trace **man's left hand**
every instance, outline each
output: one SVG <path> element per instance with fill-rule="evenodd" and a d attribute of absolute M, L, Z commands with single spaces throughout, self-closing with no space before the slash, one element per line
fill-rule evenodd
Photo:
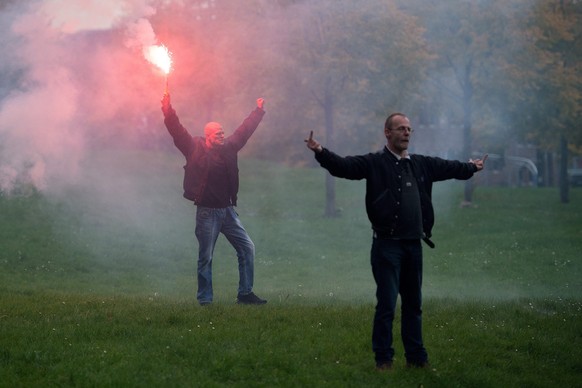
<path fill-rule="evenodd" d="M 322 152 L 323 148 L 321 145 L 317 140 L 313 139 L 313 131 L 310 131 L 310 133 L 309 138 L 304 140 L 305 141 L 308 148 L 317 153 L 318 153 Z"/>
<path fill-rule="evenodd" d="M 264 103 L 265 102 L 264 98 L 258 98 L 257 101 L 257 107 L 261 109 L 263 109 Z"/>

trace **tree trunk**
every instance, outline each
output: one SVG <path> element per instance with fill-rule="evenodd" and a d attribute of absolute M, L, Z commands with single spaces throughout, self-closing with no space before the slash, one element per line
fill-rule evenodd
<path fill-rule="evenodd" d="M 548 187 L 553 187 L 555 184 L 555 168 L 554 153 L 552 152 L 548 152 L 547 155 L 547 164 L 546 164 L 548 171 L 548 175 L 547 173 L 548 179 Z"/>
<path fill-rule="evenodd" d="M 472 96 L 473 92 L 471 80 L 470 78 L 472 66 L 472 61 L 469 61 L 466 66 L 464 75 L 465 75 L 463 86 L 463 153 L 465 160 L 465 162 L 471 159 L 472 139 Z M 467 206 L 471 204 L 472 200 L 472 196 L 474 188 L 472 179 L 465 181 L 463 206 Z"/>
<path fill-rule="evenodd" d="M 333 111 L 334 105 L 333 96 L 331 90 L 331 86 L 330 79 L 328 78 L 325 85 L 323 105 L 325 122 L 326 143 L 328 148 L 333 150 L 335 146 L 334 141 L 334 132 Z M 338 213 L 336 205 L 335 178 L 331 174 L 327 173 L 325 182 L 326 190 L 326 203 L 324 217 L 337 217 Z"/>
<path fill-rule="evenodd" d="M 337 217 L 338 214 L 336 206 L 335 180 L 335 178 L 330 174 L 326 172 L 326 204 L 324 216 L 327 217 Z"/>
<path fill-rule="evenodd" d="M 561 203 L 569 203 L 569 183 L 567 170 L 568 164 L 568 154 L 567 141 L 564 135 L 562 133 L 560 140 L 560 197 Z"/>

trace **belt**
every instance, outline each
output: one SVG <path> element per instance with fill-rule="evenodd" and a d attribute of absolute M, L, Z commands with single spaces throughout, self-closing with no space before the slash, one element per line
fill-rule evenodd
<path fill-rule="evenodd" d="M 388 233 L 374 230 L 373 237 L 373 238 L 378 239 L 385 239 L 400 240 L 400 238 L 395 237 L 392 235 Z M 422 237 L 422 240 L 431 248 L 435 248 L 435 244 L 427 237 Z"/>

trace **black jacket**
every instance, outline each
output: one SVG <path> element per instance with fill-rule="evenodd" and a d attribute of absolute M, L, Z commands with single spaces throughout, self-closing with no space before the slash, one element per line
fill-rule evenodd
<path fill-rule="evenodd" d="M 170 108 L 166 114 L 164 122 L 177 147 L 185 157 L 186 161 L 183 185 L 184 191 L 184 197 L 196 203 L 202 198 L 208 179 L 209 168 L 206 141 L 204 137 L 190 135 L 180 122 L 174 110 Z M 232 135 L 228 136 L 220 150 L 226 164 L 226 173 L 229 181 L 228 188 L 231 205 L 235 206 L 237 202 L 237 195 L 239 187 L 238 152 L 243 147 L 259 125 L 265 113 L 262 109 L 256 107 L 235 131 Z"/>
<path fill-rule="evenodd" d="M 315 154 L 316 160 L 334 176 L 354 180 L 366 179 L 366 210 L 373 229 L 379 235 L 387 237 L 397 234 L 401 199 L 400 162 L 385 146 L 381 151 L 364 155 L 342 157 L 324 148 L 322 152 Z M 418 184 L 422 212 L 423 230 L 426 238 L 430 238 L 434 220 L 434 210 L 432 204 L 432 183 L 452 179 L 465 180 L 471 178 L 478 168 L 473 164 L 420 155 L 411 156 L 412 169 Z"/>

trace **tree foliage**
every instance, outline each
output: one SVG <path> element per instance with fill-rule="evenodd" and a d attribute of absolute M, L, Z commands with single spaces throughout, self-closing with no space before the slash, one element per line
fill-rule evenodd
<path fill-rule="evenodd" d="M 402 111 L 421 123 L 464 124 L 470 131 L 471 140 L 466 143 L 466 153 L 480 148 L 501 153 L 506 144 L 516 141 L 530 142 L 550 150 L 556 150 L 559 136 L 548 136 L 548 132 L 567 137 L 572 151 L 582 148 L 581 112 L 582 2 L 573 0 L 514 0 L 453 0 L 445 2 L 418 0 L 369 0 L 365 1 L 333 0 L 250 0 L 243 2 L 235 0 L 176 1 L 158 0 L 151 3 L 157 11 L 150 19 L 159 41 L 167 45 L 173 53 L 174 67 L 169 79 L 173 102 L 190 130 L 200 131 L 207 120 L 221 121 L 227 130 L 235 127 L 252 108 L 257 97 L 266 97 L 268 113 L 259 133 L 243 151 L 256 157 L 296 164 L 314 164 L 303 145 L 303 139 L 313 130 L 319 140 L 341 153 L 360 153 L 375 149 L 383 143 L 382 126 L 385 116 L 394 111 Z M 121 54 L 124 45 L 119 44 L 124 26 L 120 25 L 117 30 L 81 34 L 70 39 L 71 47 L 84 49 L 93 46 L 116 53 L 118 76 L 124 88 L 129 81 L 146 86 L 147 66 L 139 67 L 140 53 Z M 103 72 L 97 60 L 90 63 L 94 76 L 88 75 L 86 64 L 94 53 L 88 50 L 67 64 L 81 80 L 99 78 Z M 26 69 L 15 69 L 4 64 L 2 72 L 3 97 Z M 89 103 L 101 100 L 96 85 L 83 89 Z M 117 111 L 138 116 L 137 107 L 124 108 L 122 99 L 118 96 Z M 160 117 L 156 100 L 145 116 Z M 0 10 L 4 11 L 17 1 L 0 0 Z M 78 117 L 92 117 L 96 112 L 88 111 Z"/>
<path fill-rule="evenodd" d="M 546 149 L 556 149 L 561 135 L 565 136 L 575 148 L 582 146 L 582 129 L 580 125 L 582 114 L 582 73 L 581 69 L 582 45 L 582 3 L 573 1 L 556 1 L 544 0 L 525 12 L 518 21 L 521 27 L 519 35 L 524 44 L 523 50 L 513 52 L 513 57 L 508 60 L 508 72 L 514 88 L 520 92 L 512 108 L 523 113 L 517 116 L 521 125 L 519 133 L 522 139 L 532 142 Z"/>
<path fill-rule="evenodd" d="M 424 48 L 422 29 L 412 16 L 404 14 L 390 1 L 371 0 L 360 4 L 345 0 L 299 1 L 277 1 L 254 0 L 242 3 L 234 1 L 209 2 L 214 5 L 211 10 L 193 6 L 198 3 L 173 3 L 162 8 L 153 19 L 158 35 L 171 45 L 176 65 L 171 78 L 177 98 L 191 101 L 192 105 L 205 108 L 205 117 L 244 114 L 249 101 L 261 94 L 266 98 L 271 133 L 248 145 L 253 153 L 264 158 L 283 157 L 287 162 L 297 163 L 305 159 L 304 149 L 291 149 L 290 144 L 300 145 L 311 129 L 320 134 L 320 140 L 336 145 L 342 150 L 368 150 L 381 138 L 383 118 L 392 110 L 411 108 L 419 95 L 418 88 L 424 68 L 430 59 Z M 181 91 L 187 81 L 193 86 L 188 94 Z M 331 125 L 332 119 L 336 130 L 325 131 Z"/>
<path fill-rule="evenodd" d="M 154 20 L 159 37 L 172 44 L 176 66 L 171 80 L 177 97 L 195 107 L 201 122 L 219 116 L 235 123 L 248 109 L 253 98 L 263 95 L 267 100 L 269 132 L 249 145 L 249 152 L 263 158 L 277 158 L 292 163 L 301 163 L 306 158 L 300 142 L 313 129 L 320 140 L 342 152 L 368 151 L 382 142 L 381 123 L 387 114 L 396 110 L 404 111 L 421 122 L 443 122 L 464 124 L 470 127 L 471 140 L 465 153 L 480 147 L 502 153 L 504 145 L 514 141 L 532 142 L 551 148 L 556 143 L 543 141 L 544 127 L 567 131 L 571 145 L 581 145 L 582 133 L 573 130 L 580 121 L 580 64 L 580 2 L 569 0 L 511 1 L 493 0 L 436 2 L 421 0 L 373 0 L 362 2 L 324 0 L 313 2 L 304 0 L 282 1 L 255 0 L 244 2 L 222 0 L 209 2 L 162 2 Z"/>

